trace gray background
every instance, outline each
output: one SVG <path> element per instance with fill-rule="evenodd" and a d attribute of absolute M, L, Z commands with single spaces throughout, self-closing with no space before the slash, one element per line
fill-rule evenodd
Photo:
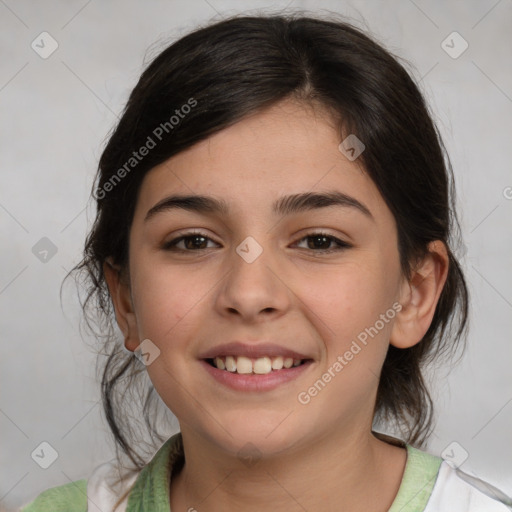
<path fill-rule="evenodd" d="M 280 2 L 220 0 L 35 2 L 0 0 L 0 145 L 0 218 L 2 257 L 0 268 L 1 375 L 0 416 L 0 509 L 12 509 L 49 487 L 86 477 L 92 469 L 112 456 L 107 429 L 102 419 L 90 338 L 81 339 L 79 329 L 80 312 L 72 280 L 64 289 L 62 309 L 58 298 L 62 277 L 79 261 L 84 238 L 95 212 L 87 199 L 103 143 L 148 59 L 156 54 L 162 42 L 174 40 L 199 24 L 242 11 L 329 10 L 348 15 L 358 26 L 369 29 L 388 49 L 412 63 L 410 69 L 427 95 L 451 156 L 456 177 L 465 248 L 459 254 L 466 271 L 472 297 L 469 349 L 458 367 L 445 366 L 432 376 L 439 420 L 427 450 L 437 455 L 449 452 L 466 459 L 460 468 L 488 481 L 512 496 L 512 382 L 510 369 L 512 358 L 512 273 L 509 268 L 512 245 L 512 149 L 511 0 L 451 1 L 394 0 L 385 2 L 305 1 Z M 30 454 L 45 440 L 58 452 L 58 459 L 46 470 L 35 463 Z M 30 45 L 45 30 L 58 42 L 58 50 L 43 60 Z M 470 46 L 457 58 L 450 57 L 441 44 L 455 30 Z M 31 250 L 45 236 L 58 248 L 44 263 Z M 461 49 L 461 40 L 448 40 L 453 52 Z"/>

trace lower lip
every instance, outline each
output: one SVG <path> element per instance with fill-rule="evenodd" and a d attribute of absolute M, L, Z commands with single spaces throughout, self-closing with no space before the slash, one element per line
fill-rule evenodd
<path fill-rule="evenodd" d="M 220 383 L 234 390 L 250 392 L 253 391 L 260 392 L 272 390 L 298 377 L 307 370 L 313 361 L 308 361 L 298 366 L 276 371 L 272 371 L 267 374 L 240 374 L 219 369 L 211 365 L 206 360 L 200 360 L 201 363 L 209 374 Z"/>

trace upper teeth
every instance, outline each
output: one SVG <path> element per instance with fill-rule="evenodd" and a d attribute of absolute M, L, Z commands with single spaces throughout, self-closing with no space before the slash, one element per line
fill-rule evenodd
<path fill-rule="evenodd" d="M 273 358 L 266 356 L 254 359 L 254 360 L 244 356 L 228 356 L 224 357 L 215 357 L 213 361 L 215 366 L 219 369 L 242 374 L 249 374 L 253 373 L 258 374 L 265 374 L 269 373 L 273 370 L 279 370 L 283 368 L 289 368 L 300 365 L 302 361 L 301 359 L 286 358 L 282 356 L 273 357 Z"/>

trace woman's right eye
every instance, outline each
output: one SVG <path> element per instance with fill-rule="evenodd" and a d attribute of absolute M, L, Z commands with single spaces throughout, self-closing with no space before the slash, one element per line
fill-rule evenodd
<path fill-rule="evenodd" d="M 196 250 L 202 250 L 206 249 L 205 244 L 209 241 L 216 243 L 204 234 L 202 233 L 187 233 L 165 243 L 162 248 L 165 250 L 170 251 L 194 252 Z M 183 241 L 183 244 L 180 248 L 179 246 Z"/>

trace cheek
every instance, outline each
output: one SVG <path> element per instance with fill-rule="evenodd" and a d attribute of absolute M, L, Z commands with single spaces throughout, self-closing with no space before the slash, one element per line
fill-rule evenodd
<path fill-rule="evenodd" d="M 195 273 L 167 265 L 160 265 L 147 258 L 145 263 L 140 261 L 133 274 L 134 305 L 140 339 L 149 338 L 162 349 L 171 346 L 176 347 L 194 325 L 197 325 L 196 312 L 200 311 L 202 300 L 211 286 L 205 280 L 204 274 Z"/>
<path fill-rule="evenodd" d="M 304 288 L 302 292 L 310 320 L 321 337 L 326 353 L 324 358 L 308 387 L 303 388 L 297 398 L 301 406 L 307 404 L 311 416 L 323 415 L 327 421 L 337 422 L 346 417 L 350 411 L 359 410 L 370 414 L 373 396 L 378 386 L 379 376 L 389 343 L 389 337 L 396 313 L 393 307 L 394 289 L 389 275 L 376 264 L 360 263 L 348 265 L 326 277 L 317 276 L 308 291 Z M 368 404 L 369 410 L 364 409 L 363 404 Z"/>
<path fill-rule="evenodd" d="M 187 417 L 190 413 L 190 397 L 198 394 L 189 388 L 194 379 L 194 372 L 191 351 L 191 340 L 196 339 L 203 323 L 199 317 L 201 310 L 208 299 L 207 293 L 217 280 L 207 283 L 204 275 L 200 277 L 198 273 L 189 272 L 166 265 L 159 265 L 147 258 L 145 264 L 139 261 L 132 278 L 132 288 L 134 292 L 134 305 L 137 321 L 138 333 L 141 340 L 148 339 L 157 346 L 160 352 L 152 363 L 146 369 L 156 391 L 170 410 L 179 418 Z"/>
<path fill-rule="evenodd" d="M 329 272 L 319 273 L 312 279 L 305 279 L 303 287 L 298 287 L 301 299 L 307 307 L 305 313 L 318 328 L 324 340 L 328 340 L 327 347 L 328 351 L 338 351 L 348 344 L 367 328 L 372 327 L 392 306 L 394 294 L 394 288 L 390 283 L 389 273 L 384 272 L 377 263 L 365 262 L 359 262 L 345 265 L 336 269 L 330 268 Z M 384 335 L 391 329 L 388 322 L 383 327 L 379 321 L 378 328 Z"/>

